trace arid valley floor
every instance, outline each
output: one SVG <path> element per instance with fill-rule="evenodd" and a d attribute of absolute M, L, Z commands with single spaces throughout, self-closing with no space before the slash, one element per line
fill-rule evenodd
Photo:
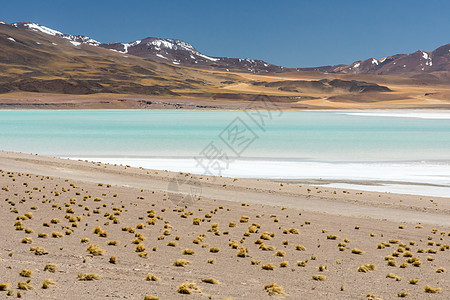
<path fill-rule="evenodd" d="M 26 299 L 107 299 L 112 298 L 141 299 L 151 295 L 160 299 L 268 299 L 272 296 L 296 299 L 394 299 L 400 297 L 411 299 L 450 299 L 450 199 L 376 193 L 314 187 L 295 184 L 249 179 L 216 178 L 60 159 L 13 153 L 0 152 L 0 219 L 2 223 L 0 230 L 0 299 L 20 296 Z M 171 188 L 169 182 L 173 179 L 197 182 L 202 191 L 201 199 L 191 202 L 179 202 L 189 190 Z"/>

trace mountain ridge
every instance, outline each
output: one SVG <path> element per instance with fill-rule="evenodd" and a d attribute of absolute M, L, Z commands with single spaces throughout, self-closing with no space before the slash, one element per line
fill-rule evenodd
<path fill-rule="evenodd" d="M 357 60 L 350 64 L 341 64 L 330 66 L 324 66 L 304 68 L 287 68 L 275 65 L 262 60 L 243 58 L 213 57 L 200 52 L 190 43 L 177 39 L 149 37 L 127 43 L 119 42 L 101 43 L 87 36 L 66 34 L 39 24 L 30 22 L 22 22 L 10 24 L 0 21 L 0 23 L 22 29 L 35 31 L 50 35 L 57 36 L 70 40 L 76 45 L 80 43 L 103 48 L 125 54 L 134 55 L 145 59 L 172 64 L 204 69 L 258 73 L 273 73 L 297 71 L 315 71 L 325 73 L 350 74 L 400 75 L 421 74 L 437 72 L 450 72 L 450 44 L 443 45 L 430 52 L 419 50 L 409 54 L 396 54 L 379 59 L 371 58 L 364 60 Z"/>

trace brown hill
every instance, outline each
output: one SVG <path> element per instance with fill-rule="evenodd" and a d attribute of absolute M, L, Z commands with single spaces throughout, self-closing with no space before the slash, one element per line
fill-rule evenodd
<path fill-rule="evenodd" d="M 149 38 L 141 41 L 135 45 L 112 44 L 107 48 L 98 46 L 95 40 L 80 35 L 69 35 L 32 23 L 7 24 L 0 22 L 0 95 L 0 108 L 142 108 L 241 109 L 260 101 L 269 100 L 280 104 L 280 108 L 291 109 L 324 108 L 441 108 L 449 106 L 450 92 L 448 71 L 443 67 L 447 60 L 445 47 L 433 52 L 432 63 L 427 65 L 441 71 L 408 73 L 408 76 L 377 75 L 351 72 L 347 74 L 343 70 L 330 73 L 323 67 L 320 72 L 281 69 L 261 61 L 210 57 L 202 54 L 189 44 L 176 40 Z M 360 69 L 372 67 L 375 63 L 360 63 Z M 378 66 L 388 61 L 393 62 L 394 58 L 388 58 Z"/>
<path fill-rule="evenodd" d="M 372 58 L 362 61 L 357 61 L 348 65 L 327 66 L 323 67 L 302 69 L 303 70 L 315 70 L 323 72 L 350 74 L 367 74 L 390 75 L 395 74 L 413 76 L 416 74 L 428 74 L 437 73 L 439 77 L 446 75 L 450 72 L 450 44 L 442 46 L 431 52 L 426 52 L 420 50 L 410 54 L 399 54 L 379 59 Z"/>
<path fill-rule="evenodd" d="M 236 80 L 237 75 L 216 75 L 143 59 L 132 55 L 127 55 L 76 41 L 57 35 L 52 35 L 7 24 L 0 24 L 0 79 L 0 92 L 24 91 L 31 92 L 52 92 L 72 94 L 109 93 L 168 95 L 178 94 L 172 90 L 181 89 L 203 90 L 209 86 L 215 86 L 219 81 Z"/>

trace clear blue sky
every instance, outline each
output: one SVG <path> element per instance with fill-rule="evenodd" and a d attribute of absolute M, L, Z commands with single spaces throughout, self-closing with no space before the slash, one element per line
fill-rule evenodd
<path fill-rule="evenodd" d="M 263 0 L 248 1 L 180 0 L 107 0 L 78 0 L 74 1 L 54 0 L 0 0 L 0 20 L 10 23 L 24 21 L 35 22 L 66 33 L 87 35 L 101 42 L 127 42 L 150 36 L 182 39 L 192 44 L 200 51 L 207 55 L 262 59 L 272 63 L 288 67 L 303 67 L 345 63 L 372 57 L 379 58 L 392 54 L 413 52 L 419 49 L 429 51 L 450 42 L 450 0 L 392 0 L 388 1 L 354 0 L 267 1 Z"/>

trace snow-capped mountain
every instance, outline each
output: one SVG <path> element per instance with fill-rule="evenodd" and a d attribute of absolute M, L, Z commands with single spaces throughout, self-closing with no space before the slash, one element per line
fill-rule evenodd
<path fill-rule="evenodd" d="M 128 55 L 132 55 L 155 61 L 162 62 L 172 65 L 179 65 L 207 69 L 258 73 L 292 71 L 297 70 L 312 70 L 322 72 L 352 74 L 398 74 L 425 73 L 445 71 L 450 71 L 450 44 L 442 46 L 431 52 L 419 51 L 409 54 L 399 54 L 378 59 L 372 58 L 362 61 L 356 61 L 348 65 L 323 66 L 312 68 L 285 68 L 260 60 L 209 56 L 200 52 L 192 45 L 181 40 L 150 37 L 126 43 L 101 43 L 87 36 L 65 34 L 53 29 L 34 23 L 24 22 L 9 24 L 0 21 L 0 25 L 8 25 L 21 29 L 30 30 L 66 39 L 76 46 L 82 43 L 93 46 L 97 46 Z"/>
<path fill-rule="evenodd" d="M 54 36 L 58 36 L 72 41 L 78 43 L 84 43 L 89 45 L 96 46 L 100 45 L 100 42 L 86 36 L 80 35 L 73 35 L 65 34 L 47 27 L 35 23 L 25 22 L 19 22 L 21 23 L 16 23 L 10 24 L 13 26 L 17 28 L 27 29 L 43 33 Z"/>
<path fill-rule="evenodd" d="M 260 60 L 220 57 L 213 57 L 203 54 L 197 50 L 190 44 L 180 40 L 149 37 L 144 39 L 126 43 L 111 43 L 103 44 L 87 36 L 66 34 L 39 24 L 27 22 L 12 23 L 11 26 L 22 29 L 31 30 L 54 36 L 62 37 L 71 41 L 75 45 L 82 43 L 94 46 L 98 46 L 115 51 L 175 65 L 181 65 L 194 67 L 218 69 L 226 71 L 263 72 L 279 72 L 285 69 L 279 66 L 273 65 Z"/>
<path fill-rule="evenodd" d="M 324 72 L 352 74 L 378 74 L 383 75 L 394 74 L 417 73 L 425 73 L 445 71 L 450 71 L 450 44 L 442 46 L 431 52 L 427 52 L 420 50 L 410 54 L 399 54 L 378 59 L 372 58 L 362 61 L 356 61 L 348 65 L 340 65 L 315 68 L 308 68 Z"/>
<path fill-rule="evenodd" d="M 219 57 L 214 57 L 203 54 L 190 44 L 186 42 L 176 39 L 167 39 L 151 37 L 127 43 L 115 43 L 101 44 L 100 46 L 108 49 L 141 57 L 148 59 L 157 60 L 176 65 L 180 65 L 198 67 L 208 67 L 230 71 L 231 70 L 236 70 L 250 72 L 278 72 L 283 70 L 283 67 L 272 65 L 260 60 Z"/>

